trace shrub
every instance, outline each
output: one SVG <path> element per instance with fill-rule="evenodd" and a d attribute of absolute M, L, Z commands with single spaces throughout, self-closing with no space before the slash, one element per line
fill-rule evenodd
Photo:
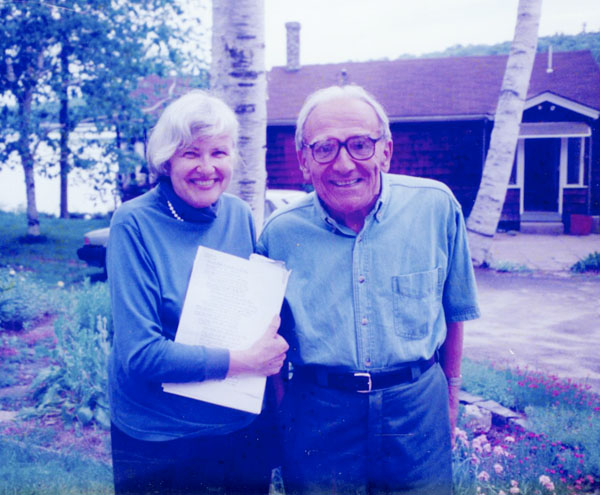
<path fill-rule="evenodd" d="M 56 291 L 43 289 L 30 278 L 30 273 L 12 268 L 0 268 L 0 330 L 21 330 L 29 326 L 45 316 L 54 312 L 58 303 Z"/>
<path fill-rule="evenodd" d="M 104 428 L 109 428 L 110 424 L 107 395 L 107 360 L 112 332 L 112 323 L 108 290 L 106 285 L 85 283 L 82 287 L 67 294 L 65 309 L 55 323 L 57 343 L 52 355 L 53 365 L 41 372 L 32 385 L 36 406 L 24 413 L 42 416 L 61 415 L 66 424 L 77 423 L 83 425 L 95 423 Z"/>
<path fill-rule="evenodd" d="M 570 270 L 577 273 L 594 272 L 600 272 L 600 252 L 596 251 L 571 266 Z"/>

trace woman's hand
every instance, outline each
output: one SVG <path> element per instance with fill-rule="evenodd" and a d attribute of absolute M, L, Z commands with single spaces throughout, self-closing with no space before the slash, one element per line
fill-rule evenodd
<path fill-rule="evenodd" d="M 230 362 L 227 377 L 245 373 L 264 376 L 270 376 L 278 373 L 282 366 L 286 356 L 286 352 L 289 348 L 287 342 L 277 333 L 280 323 L 280 318 L 277 314 L 273 319 L 264 335 L 252 346 L 248 349 L 241 351 L 230 351 Z"/>

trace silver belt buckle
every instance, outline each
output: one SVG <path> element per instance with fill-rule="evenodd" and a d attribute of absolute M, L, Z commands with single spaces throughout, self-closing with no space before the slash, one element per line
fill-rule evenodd
<path fill-rule="evenodd" d="M 370 373 L 366 372 L 356 372 L 352 375 L 356 377 L 362 376 L 360 377 L 367 377 L 368 381 L 368 389 L 366 390 L 357 390 L 358 393 L 368 393 L 372 391 L 372 379 Z"/>

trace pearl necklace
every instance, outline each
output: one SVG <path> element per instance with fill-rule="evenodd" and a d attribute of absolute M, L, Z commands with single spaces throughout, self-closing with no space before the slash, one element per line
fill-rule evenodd
<path fill-rule="evenodd" d="M 170 201 L 171 200 L 167 200 L 168 207 L 171 213 L 175 219 L 181 222 L 184 222 L 184 219 L 178 214 Z"/>

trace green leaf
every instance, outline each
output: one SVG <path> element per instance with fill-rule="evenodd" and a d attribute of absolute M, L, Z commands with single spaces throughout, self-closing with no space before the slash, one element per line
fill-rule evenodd
<path fill-rule="evenodd" d="M 88 407 L 83 407 L 79 408 L 76 414 L 77 418 L 80 422 L 84 426 L 89 424 L 92 420 L 94 416 L 94 414 L 90 408 Z"/>

